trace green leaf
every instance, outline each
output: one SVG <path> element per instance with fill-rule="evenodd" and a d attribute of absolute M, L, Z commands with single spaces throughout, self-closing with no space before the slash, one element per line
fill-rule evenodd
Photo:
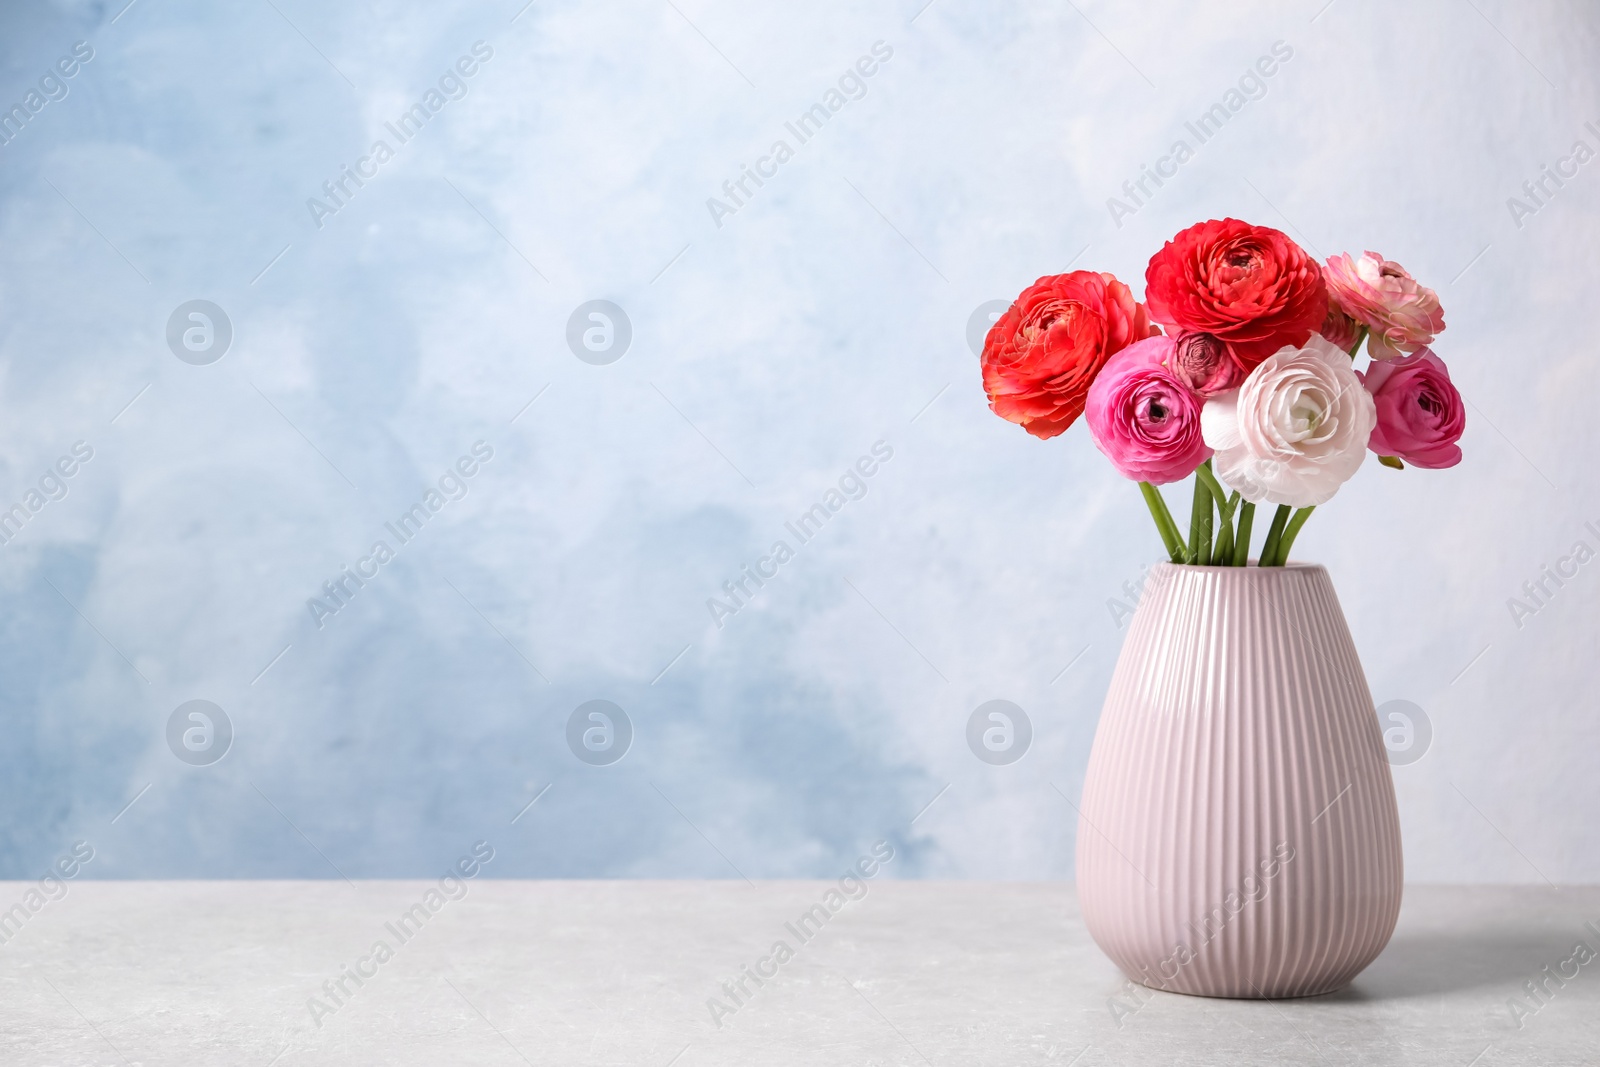
<path fill-rule="evenodd" d="M 1394 456 L 1380 455 L 1377 460 L 1383 466 L 1398 470 L 1405 469 L 1404 464 L 1399 458 Z"/>

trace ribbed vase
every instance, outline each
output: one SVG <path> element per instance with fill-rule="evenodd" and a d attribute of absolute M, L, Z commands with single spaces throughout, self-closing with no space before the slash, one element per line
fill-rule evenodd
<path fill-rule="evenodd" d="M 1297 997 L 1334 991 L 1348 984 L 1388 944 L 1402 899 L 1402 857 L 1395 795 L 1372 697 L 1330 579 L 1322 566 L 1295 564 L 1279 568 L 1161 565 L 1153 567 L 1127 634 L 1098 726 L 1085 778 L 1076 847 L 1079 898 L 1087 928 L 1103 951 L 1134 981 L 1167 991 L 1221 997 Z"/>

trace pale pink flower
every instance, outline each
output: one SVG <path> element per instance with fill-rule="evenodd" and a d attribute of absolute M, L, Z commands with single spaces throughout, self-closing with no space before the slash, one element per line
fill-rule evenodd
<path fill-rule="evenodd" d="M 1404 268 L 1374 252 L 1368 250 L 1358 261 L 1346 253 L 1328 258 L 1324 273 L 1330 295 L 1348 315 L 1369 329 L 1368 351 L 1372 358 L 1382 360 L 1416 352 L 1430 343 L 1446 326 L 1436 292 L 1419 284 Z"/>
<path fill-rule="evenodd" d="M 1215 450 L 1213 469 L 1218 478 L 1251 502 L 1306 507 L 1325 503 L 1361 465 L 1376 421 L 1374 401 L 1353 370 L 1349 356 L 1317 334 L 1302 347 L 1283 347 L 1255 369 L 1239 389 L 1207 400 L 1201 420 L 1205 442 Z"/>

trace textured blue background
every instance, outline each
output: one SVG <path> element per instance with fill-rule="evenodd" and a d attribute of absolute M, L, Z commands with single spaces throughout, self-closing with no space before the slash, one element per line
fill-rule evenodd
<path fill-rule="evenodd" d="M 1473 405 L 1461 468 L 1399 474 L 1370 465 L 1305 529 L 1296 553 L 1331 567 L 1378 700 L 1412 699 L 1433 719 L 1432 751 L 1396 772 L 1411 879 L 1560 882 L 1600 878 L 1595 673 L 1600 566 L 1589 565 L 1519 629 L 1506 602 L 1599 520 L 1593 326 L 1600 163 L 1589 163 L 1519 228 L 1505 202 L 1597 122 L 1595 11 L 1546 3 L 988 4 L 964 0 L 752 6 L 716 0 L 430 4 L 116 2 L 10 6 L 0 18 L 0 103 L 10 106 L 80 39 L 95 56 L 0 154 L 0 507 L 10 507 L 79 439 L 95 456 L 0 552 L 0 878 L 34 877 L 79 838 L 97 849 L 85 877 L 425 876 L 481 837 L 497 847 L 494 876 L 822 876 L 882 837 L 897 844 L 896 876 L 1071 877 L 1076 795 L 1120 635 L 1107 604 L 1160 550 L 1136 493 L 1099 458 L 1082 427 L 1042 444 L 987 413 L 965 330 L 975 308 L 1069 265 L 1111 270 L 1135 286 L 1159 243 L 1193 220 L 1230 214 L 1283 228 L 1320 254 L 1377 248 L 1441 291 L 1449 327 L 1438 346 Z M 494 458 L 354 600 L 319 630 L 305 604 L 479 439 Z M 746 609 L 716 628 L 705 603 L 880 439 L 894 456 Z M 344 208 L 317 227 L 306 204 L 479 39 L 494 57 Z M 1115 226 L 1105 204 L 1280 39 L 1294 56 L 1138 213 Z M 894 52 L 854 99 L 719 228 L 705 206 L 879 40 Z M 567 714 L 595 697 L 626 708 L 637 736 L 620 764 L 586 767 L 564 744 Z M 223 706 L 237 733 L 224 761 L 193 769 L 166 748 L 167 715 L 197 697 Z M 998 697 L 1026 708 L 1036 735 L 1021 763 L 992 768 L 966 749 L 967 715 Z M 220 363 L 191 367 L 166 348 L 168 314 L 199 297 L 224 307 L 236 336 Z M 624 307 L 634 339 L 619 363 L 592 367 L 566 347 L 568 315 L 592 298 Z"/>

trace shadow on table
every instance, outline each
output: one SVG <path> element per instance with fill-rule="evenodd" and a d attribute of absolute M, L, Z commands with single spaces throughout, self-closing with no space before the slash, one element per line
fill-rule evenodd
<path fill-rule="evenodd" d="M 1503 986 L 1508 995 L 1547 964 L 1554 966 L 1572 954 L 1578 933 L 1561 934 L 1547 929 L 1521 931 L 1501 929 L 1487 932 L 1457 931 L 1397 932 L 1383 953 L 1344 990 L 1315 999 L 1326 1002 L 1358 1002 L 1435 996 L 1442 993 Z"/>

